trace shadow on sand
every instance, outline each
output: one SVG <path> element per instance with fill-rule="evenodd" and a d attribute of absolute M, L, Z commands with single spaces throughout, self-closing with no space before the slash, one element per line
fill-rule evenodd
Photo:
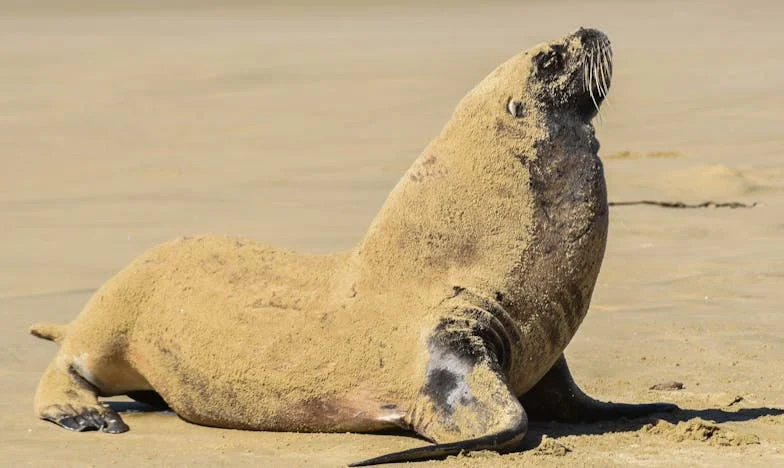
<path fill-rule="evenodd" d="M 697 418 L 718 424 L 729 422 L 739 422 L 748 421 L 767 416 L 778 416 L 784 414 L 784 409 L 767 407 L 743 408 L 736 411 L 728 411 L 721 409 L 703 409 L 699 410 L 681 409 L 672 413 L 660 413 L 649 417 L 633 419 L 624 419 L 591 423 L 581 423 L 577 424 L 567 423 L 532 421 L 526 436 L 519 446 L 511 452 L 528 450 L 539 446 L 543 436 L 557 438 L 572 435 L 598 435 L 623 432 L 636 432 L 646 425 L 659 420 L 664 420 L 674 424 Z"/>
<path fill-rule="evenodd" d="M 134 401 L 103 401 L 107 406 L 118 413 L 143 413 L 162 412 L 173 411 L 167 406 L 162 406 L 152 405 Z"/>
<path fill-rule="evenodd" d="M 526 436 L 519 446 L 511 452 L 528 450 L 537 447 L 545 435 L 551 438 L 557 438 L 572 435 L 597 435 L 624 432 L 634 432 L 639 430 L 644 426 L 660 419 L 675 424 L 697 418 L 719 424 L 729 422 L 740 422 L 752 420 L 762 417 L 784 415 L 784 409 L 767 407 L 743 408 L 736 411 L 728 411 L 721 409 L 703 409 L 699 410 L 681 409 L 672 413 L 660 413 L 649 417 L 634 419 L 624 419 L 591 423 L 567 423 L 532 421 Z M 120 413 L 137 413 L 171 411 L 165 404 L 147 404 L 136 401 L 107 401 L 107 406 Z M 385 430 L 372 433 L 380 435 L 406 436 L 426 440 L 412 432 L 400 430 Z"/>

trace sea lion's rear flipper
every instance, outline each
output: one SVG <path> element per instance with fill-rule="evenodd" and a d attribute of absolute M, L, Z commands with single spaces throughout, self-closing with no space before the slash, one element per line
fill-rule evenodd
<path fill-rule="evenodd" d="M 97 389 L 80 374 L 75 363 L 60 355 L 51 362 L 40 382 L 35 397 L 35 410 L 40 418 L 53 422 L 66 429 L 79 432 L 89 430 L 98 430 L 109 433 L 119 433 L 127 431 L 128 427 L 116 412 L 100 404 L 98 400 Z"/>
<path fill-rule="evenodd" d="M 426 383 L 407 421 L 417 433 L 437 444 L 389 454 L 355 463 L 349 466 L 362 466 L 386 463 L 418 461 L 443 458 L 465 452 L 480 450 L 505 450 L 513 447 L 524 437 L 527 430 L 528 420 L 522 406 L 510 390 L 494 352 L 489 349 L 484 339 L 473 332 L 474 327 L 460 320 L 448 320 L 443 322 L 432 336 L 429 345 L 430 357 L 428 365 Z"/>
<path fill-rule="evenodd" d="M 623 417 L 632 418 L 645 416 L 653 413 L 673 411 L 679 409 L 676 405 L 665 403 L 639 404 L 629 404 L 598 401 L 585 394 L 576 384 L 571 375 L 563 354 L 540 381 L 520 399 L 521 402 L 532 420 L 552 420 L 566 422 L 584 422 L 615 419 Z"/>

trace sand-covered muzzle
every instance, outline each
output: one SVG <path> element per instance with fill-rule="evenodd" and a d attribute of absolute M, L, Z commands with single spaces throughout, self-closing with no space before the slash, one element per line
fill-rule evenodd
<path fill-rule="evenodd" d="M 580 28 L 576 31 L 553 41 L 541 44 L 531 49 L 527 53 L 530 57 L 531 63 L 525 86 L 529 99 L 533 98 L 531 104 L 536 106 L 546 114 L 558 111 L 571 114 L 575 113 L 584 121 L 589 121 L 597 114 L 602 103 L 608 95 L 611 83 L 613 66 L 613 54 L 609 39 L 605 34 L 597 30 Z M 522 115 L 520 107 L 509 103 L 509 113 Z"/>

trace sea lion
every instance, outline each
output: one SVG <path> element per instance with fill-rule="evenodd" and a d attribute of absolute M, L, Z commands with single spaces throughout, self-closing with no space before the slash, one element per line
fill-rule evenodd
<path fill-rule="evenodd" d="M 229 428 L 284 431 L 374 431 L 392 428 L 410 429 L 434 444 L 359 462 L 354 465 L 431 459 L 470 450 L 511 448 L 525 436 L 529 417 L 576 421 L 638 416 L 676 408 L 666 404 L 631 405 L 599 402 L 584 395 L 572 380 L 562 353 L 586 314 L 605 249 L 608 215 L 605 183 L 592 121 L 609 89 L 612 69 L 611 43 L 600 30 L 583 29 L 523 52 L 502 64 L 463 98 L 438 137 L 425 149 L 392 192 L 358 246 L 348 253 L 321 256 L 300 254 L 238 238 L 211 236 L 178 239 L 151 249 L 102 286 L 74 321 L 67 326 L 34 325 L 31 333 L 60 343 L 59 352 L 43 375 L 35 397 L 36 413 L 70 430 L 100 429 L 111 434 L 128 430 L 120 416 L 99 402 L 99 396 L 126 394 L 141 400 L 165 402 L 183 419 L 199 424 Z"/>

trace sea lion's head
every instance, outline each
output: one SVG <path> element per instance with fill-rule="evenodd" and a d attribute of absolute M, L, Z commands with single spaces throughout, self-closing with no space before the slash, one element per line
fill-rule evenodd
<path fill-rule="evenodd" d="M 458 108 L 458 114 L 465 119 L 498 122 L 509 130 L 509 118 L 520 121 L 523 125 L 555 119 L 561 122 L 572 120 L 587 123 L 596 115 L 610 88 L 613 64 L 610 42 L 606 35 L 595 29 L 581 28 L 574 32 L 552 41 L 540 44 L 518 54 L 500 66 L 467 95 Z"/>
<path fill-rule="evenodd" d="M 518 66 L 514 67 L 515 71 L 520 74 L 519 80 L 523 86 L 522 93 L 511 92 L 505 110 L 517 118 L 526 111 L 526 106 L 534 106 L 549 113 L 556 111 L 560 113 L 575 113 L 584 120 L 588 121 L 595 116 L 609 91 L 612 75 L 612 51 L 608 37 L 598 30 L 581 28 L 576 31 L 553 41 L 537 45 L 514 59 Z"/>

